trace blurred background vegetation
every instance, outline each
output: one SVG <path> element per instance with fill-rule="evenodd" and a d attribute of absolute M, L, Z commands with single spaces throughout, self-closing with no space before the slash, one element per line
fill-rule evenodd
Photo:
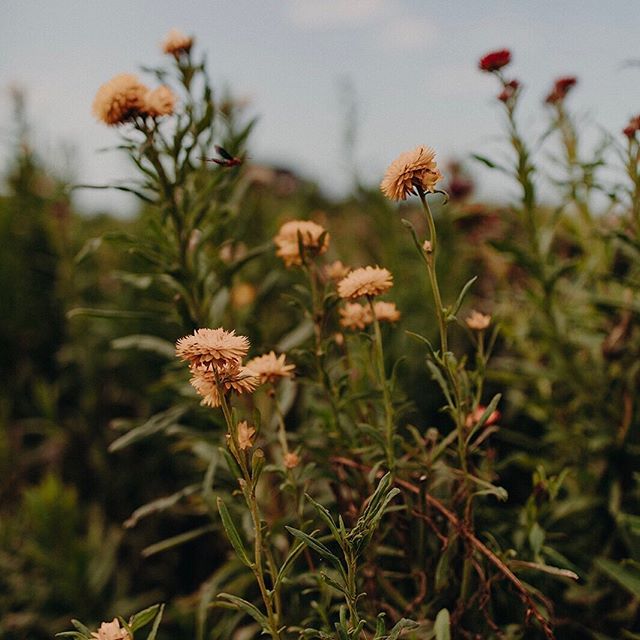
<path fill-rule="evenodd" d="M 149 263 L 134 244 L 147 233 L 157 212 L 148 206 L 126 221 L 108 213 L 88 217 L 73 209 L 69 188 L 72 178 L 33 148 L 22 96 L 16 92 L 13 148 L 0 199 L 0 421 L 0 636 L 12 640 L 47 638 L 68 627 L 71 616 L 91 625 L 160 601 L 169 603 L 160 638 L 194 638 L 201 586 L 225 560 L 229 545 L 220 535 L 186 536 L 183 544 L 154 545 L 206 525 L 207 516 L 194 494 L 206 466 L 198 438 L 175 429 L 180 417 L 153 423 L 144 420 L 172 406 L 168 344 L 184 333 L 172 301 L 149 273 Z M 634 197 L 615 185 L 604 188 L 611 206 L 595 215 L 586 235 L 573 214 L 578 207 L 574 177 L 558 184 L 560 206 L 538 208 L 546 233 L 543 268 L 526 250 L 526 232 L 514 207 L 473 201 L 473 181 L 459 164 L 443 169 L 453 201 L 445 215 L 436 210 L 442 245 L 441 263 L 444 298 L 450 300 L 471 275 L 480 275 L 468 306 L 491 313 L 500 326 L 494 370 L 489 374 L 487 394 L 503 392 L 502 421 L 489 450 L 509 501 L 482 503 L 477 529 L 503 549 L 517 549 L 519 557 L 572 569 L 581 577 L 577 584 L 560 574 L 531 572 L 530 584 L 554 602 L 558 638 L 640 638 L 640 461 L 638 393 L 640 353 L 638 265 L 640 234 L 628 221 Z M 350 196 L 338 201 L 326 198 L 316 186 L 288 169 L 248 164 L 239 177 L 238 211 L 221 238 L 211 239 L 213 252 L 223 248 L 235 260 L 255 250 L 240 268 L 221 270 L 214 301 L 222 325 L 235 328 L 264 349 L 294 341 L 300 318 L 281 299 L 298 282 L 298 274 L 283 270 L 268 243 L 286 219 L 312 217 L 331 230 L 332 256 L 352 265 L 382 264 L 395 274 L 395 302 L 404 315 L 398 329 L 385 335 L 389 363 L 405 357 L 398 370 L 399 386 L 411 400 L 406 419 L 423 430 L 440 421 L 441 393 L 424 368 L 424 355 L 404 332 L 415 329 L 434 339 L 438 328 L 423 323 L 431 303 L 414 248 L 396 212 L 375 187 L 356 183 Z M 126 432 L 127 421 L 147 425 L 146 435 L 110 453 L 109 446 Z M 601 187 L 592 174 L 603 159 L 584 159 L 580 184 Z M 421 230 L 423 223 L 417 210 L 406 204 L 400 212 Z M 461 331 L 455 349 L 473 353 Z M 128 336 L 148 336 L 134 346 Z"/>

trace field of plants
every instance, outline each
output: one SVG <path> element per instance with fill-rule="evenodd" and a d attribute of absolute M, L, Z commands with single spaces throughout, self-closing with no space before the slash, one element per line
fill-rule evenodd
<path fill-rule="evenodd" d="M 549 79 L 549 94 L 537 113 L 546 133 L 533 139 L 520 120 L 523 79 L 513 76 L 510 50 L 490 51 L 468 65 L 495 81 L 495 108 L 503 117 L 504 135 L 495 155 L 475 155 L 447 165 L 425 139 L 411 149 L 388 149 L 388 168 L 376 184 L 357 184 L 347 198 L 331 198 L 291 170 L 257 164 L 251 158 L 253 122 L 234 95 L 211 86 L 204 52 L 192 37 L 173 30 L 164 41 L 165 67 L 107 78 L 86 105 L 113 135 L 113 153 L 127 155 L 129 171 L 117 185 L 72 185 L 33 147 L 22 94 L 15 92 L 14 146 L 0 200 L 0 378 L 0 637 L 9 640 L 68 638 L 75 640 L 399 640 L 640 640 L 640 114 L 588 145 L 572 106 L 581 84 L 572 76 Z M 136 195 L 142 206 L 133 218 L 80 215 L 70 197 L 79 188 L 113 188 Z M 474 198 L 474 181 L 491 172 L 503 174 L 515 199 L 497 204 Z M 553 201 L 540 200 L 540 183 L 553 182 Z"/>

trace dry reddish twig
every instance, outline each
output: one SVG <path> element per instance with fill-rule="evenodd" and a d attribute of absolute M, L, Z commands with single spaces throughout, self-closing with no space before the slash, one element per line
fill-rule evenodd
<path fill-rule="evenodd" d="M 470 545 L 487 559 L 515 588 L 520 598 L 527 608 L 526 617 L 527 622 L 532 616 L 539 622 L 548 640 L 555 640 L 555 636 L 549 621 L 543 616 L 529 592 L 522 583 L 506 564 L 472 533 L 458 517 L 436 498 L 428 494 L 424 494 L 427 503 L 441 513 Z M 331 457 L 331 461 L 337 464 L 359 469 L 366 472 L 372 470 L 368 466 L 340 456 Z M 416 485 L 396 477 L 394 483 L 412 493 L 420 495 L 420 489 Z M 384 472 L 380 471 L 378 475 L 382 476 Z"/>

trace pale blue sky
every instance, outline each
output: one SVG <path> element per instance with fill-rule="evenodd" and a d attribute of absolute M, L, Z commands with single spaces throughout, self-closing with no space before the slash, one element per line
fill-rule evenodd
<path fill-rule="evenodd" d="M 25 87 L 39 145 L 54 151 L 59 140 L 75 144 L 74 166 L 79 181 L 105 182 L 126 176 L 129 168 L 117 154 L 98 154 L 96 150 L 117 141 L 113 131 L 95 122 L 89 110 L 97 87 L 118 72 L 137 72 L 139 65 L 161 63 L 159 43 L 171 26 L 196 35 L 198 49 L 208 52 L 211 73 L 217 86 L 227 83 L 237 95 L 251 97 L 253 112 L 261 116 L 250 148 L 254 159 L 278 162 L 316 179 L 328 190 L 339 193 L 347 187 L 341 159 L 343 119 L 339 95 L 339 79 L 349 78 L 356 92 L 360 118 L 357 153 L 361 177 L 367 182 L 377 182 L 388 163 L 400 152 L 422 143 L 436 147 L 440 160 L 495 148 L 500 122 L 494 79 L 477 71 L 477 57 L 491 49 L 510 47 L 515 57 L 510 73 L 526 84 L 523 120 L 533 135 L 544 128 L 544 112 L 539 106 L 554 77 L 574 73 L 580 81 L 569 104 L 593 122 L 616 133 L 640 108 L 640 67 L 622 68 L 624 60 L 640 58 L 640 1 L 548 0 L 463 0 L 448 2 L 425 0 L 127 0 L 2 0 L 0 11 L 0 155 L 6 157 L 10 111 L 7 88 L 12 82 Z M 127 207 L 125 197 L 102 192 L 80 198 L 80 204 L 92 209 L 102 206 Z M 484 193 L 493 196 L 505 189 L 497 177 L 477 169 Z"/>

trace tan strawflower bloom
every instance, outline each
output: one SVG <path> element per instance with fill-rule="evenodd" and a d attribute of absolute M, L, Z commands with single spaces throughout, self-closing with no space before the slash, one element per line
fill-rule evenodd
<path fill-rule="evenodd" d="M 375 317 L 379 321 L 384 321 L 394 323 L 398 321 L 401 315 L 394 302 L 378 301 L 373 304 Z"/>
<path fill-rule="evenodd" d="M 292 469 L 298 466 L 301 460 L 298 454 L 291 452 L 289 452 L 284 455 L 284 464 L 287 469 Z"/>
<path fill-rule="evenodd" d="M 329 279 L 337 281 L 347 276 L 351 269 L 343 264 L 339 259 L 330 264 L 325 267 L 325 274 Z"/>
<path fill-rule="evenodd" d="M 465 321 L 468 327 L 473 330 L 478 330 L 478 331 L 486 329 L 489 325 L 491 321 L 491 316 L 483 314 L 473 309 L 470 314 Z"/>
<path fill-rule="evenodd" d="M 393 284 L 393 278 L 391 273 L 387 269 L 378 267 L 367 266 L 353 271 L 338 283 L 338 293 L 341 298 L 354 300 L 362 296 L 376 296 L 381 294 L 388 290 Z"/>
<path fill-rule="evenodd" d="M 194 38 L 186 35 L 177 29 L 174 28 L 170 30 L 162 44 L 162 49 L 164 53 L 172 55 L 176 57 L 183 53 L 187 53 L 192 49 Z"/>
<path fill-rule="evenodd" d="M 150 117 L 161 117 L 173 114 L 176 102 L 176 97 L 169 87 L 162 85 L 155 89 L 147 91 L 145 95 L 144 110 Z"/>
<path fill-rule="evenodd" d="M 289 267 L 302 264 L 302 257 L 300 253 L 300 241 L 307 254 L 314 255 L 321 255 L 327 251 L 329 244 L 329 235 L 321 225 L 311 221 L 293 220 L 283 224 L 274 239 L 277 248 L 276 255 L 284 260 L 285 266 Z"/>
<path fill-rule="evenodd" d="M 126 629 L 122 628 L 118 619 L 114 618 L 111 622 L 103 622 L 97 631 L 91 632 L 91 637 L 97 640 L 130 640 L 130 637 Z"/>
<path fill-rule="evenodd" d="M 244 336 L 235 335 L 235 331 L 226 331 L 221 328 L 213 329 L 204 328 L 195 330 L 193 334 L 179 339 L 176 344 L 176 354 L 181 360 L 189 362 L 192 367 L 197 368 L 211 369 L 213 367 L 226 367 L 239 364 L 248 351 L 249 343 L 248 339 Z"/>
<path fill-rule="evenodd" d="M 195 368 L 191 368 L 192 376 L 190 380 L 192 385 L 203 398 L 202 404 L 215 408 L 221 406 L 222 402 L 221 392 L 226 393 L 233 391 L 239 394 L 253 392 L 258 384 L 258 379 L 253 371 L 237 364 L 224 368 L 210 370 Z"/>
<path fill-rule="evenodd" d="M 249 361 L 246 366 L 258 376 L 261 384 L 268 382 L 274 383 L 283 378 L 292 376 L 292 372 L 296 367 L 291 364 L 287 364 L 285 360 L 285 354 L 281 354 L 280 356 L 276 356 L 275 352 L 273 351 L 266 354 L 255 358 Z"/>
<path fill-rule="evenodd" d="M 347 329 L 356 330 L 362 330 L 372 322 L 372 317 L 371 310 L 368 305 L 363 305 L 359 303 L 349 303 L 349 302 L 339 309 L 340 317 L 340 324 Z"/>
<path fill-rule="evenodd" d="M 411 151 L 404 152 L 389 166 L 381 183 L 380 187 L 385 196 L 392 200 L 405 200 L 408 195 L 414 194 L 417 185 L 425 192 L 433 192 L 438 181 L 442 179 L 442 175 L 438 169 L 435 160 L 436 152 L 431 148 L 422 145 Z"/>
<path fill-rule="evenodd" d="M 238 444 L 241 450 L 245 450 L 253 446 L 253 440 L 256 433 L 255 427 L 250 426 L 246 421 L 242 421 L 237 424 L 237 432 Z"/>
<path fill-rule="evenodd" d="M 250 305 L 255 300 L 257 293 L 256 287 L 249 283 L 241 282 L 233 286 L 230 293 L 230 300 L 233 307 L 237 309 Z"/>
<path fill-rule="evenodd" d="M 432 244 L 429 240 L 425 240 L 422 246 L 422 247 L 426 254 L 427 253 L 431 253 L 432 251 Z"/>
<path fill-rule="evenodd" d="M 119 74 L 100 87 L 97 92 L 92 107 L 92 112 L 97 119 L 108 125 L 113 126 L 128 122 L 138 115 L 144 114 L 145 97 L 149 90 L 134 74 Z"/>

